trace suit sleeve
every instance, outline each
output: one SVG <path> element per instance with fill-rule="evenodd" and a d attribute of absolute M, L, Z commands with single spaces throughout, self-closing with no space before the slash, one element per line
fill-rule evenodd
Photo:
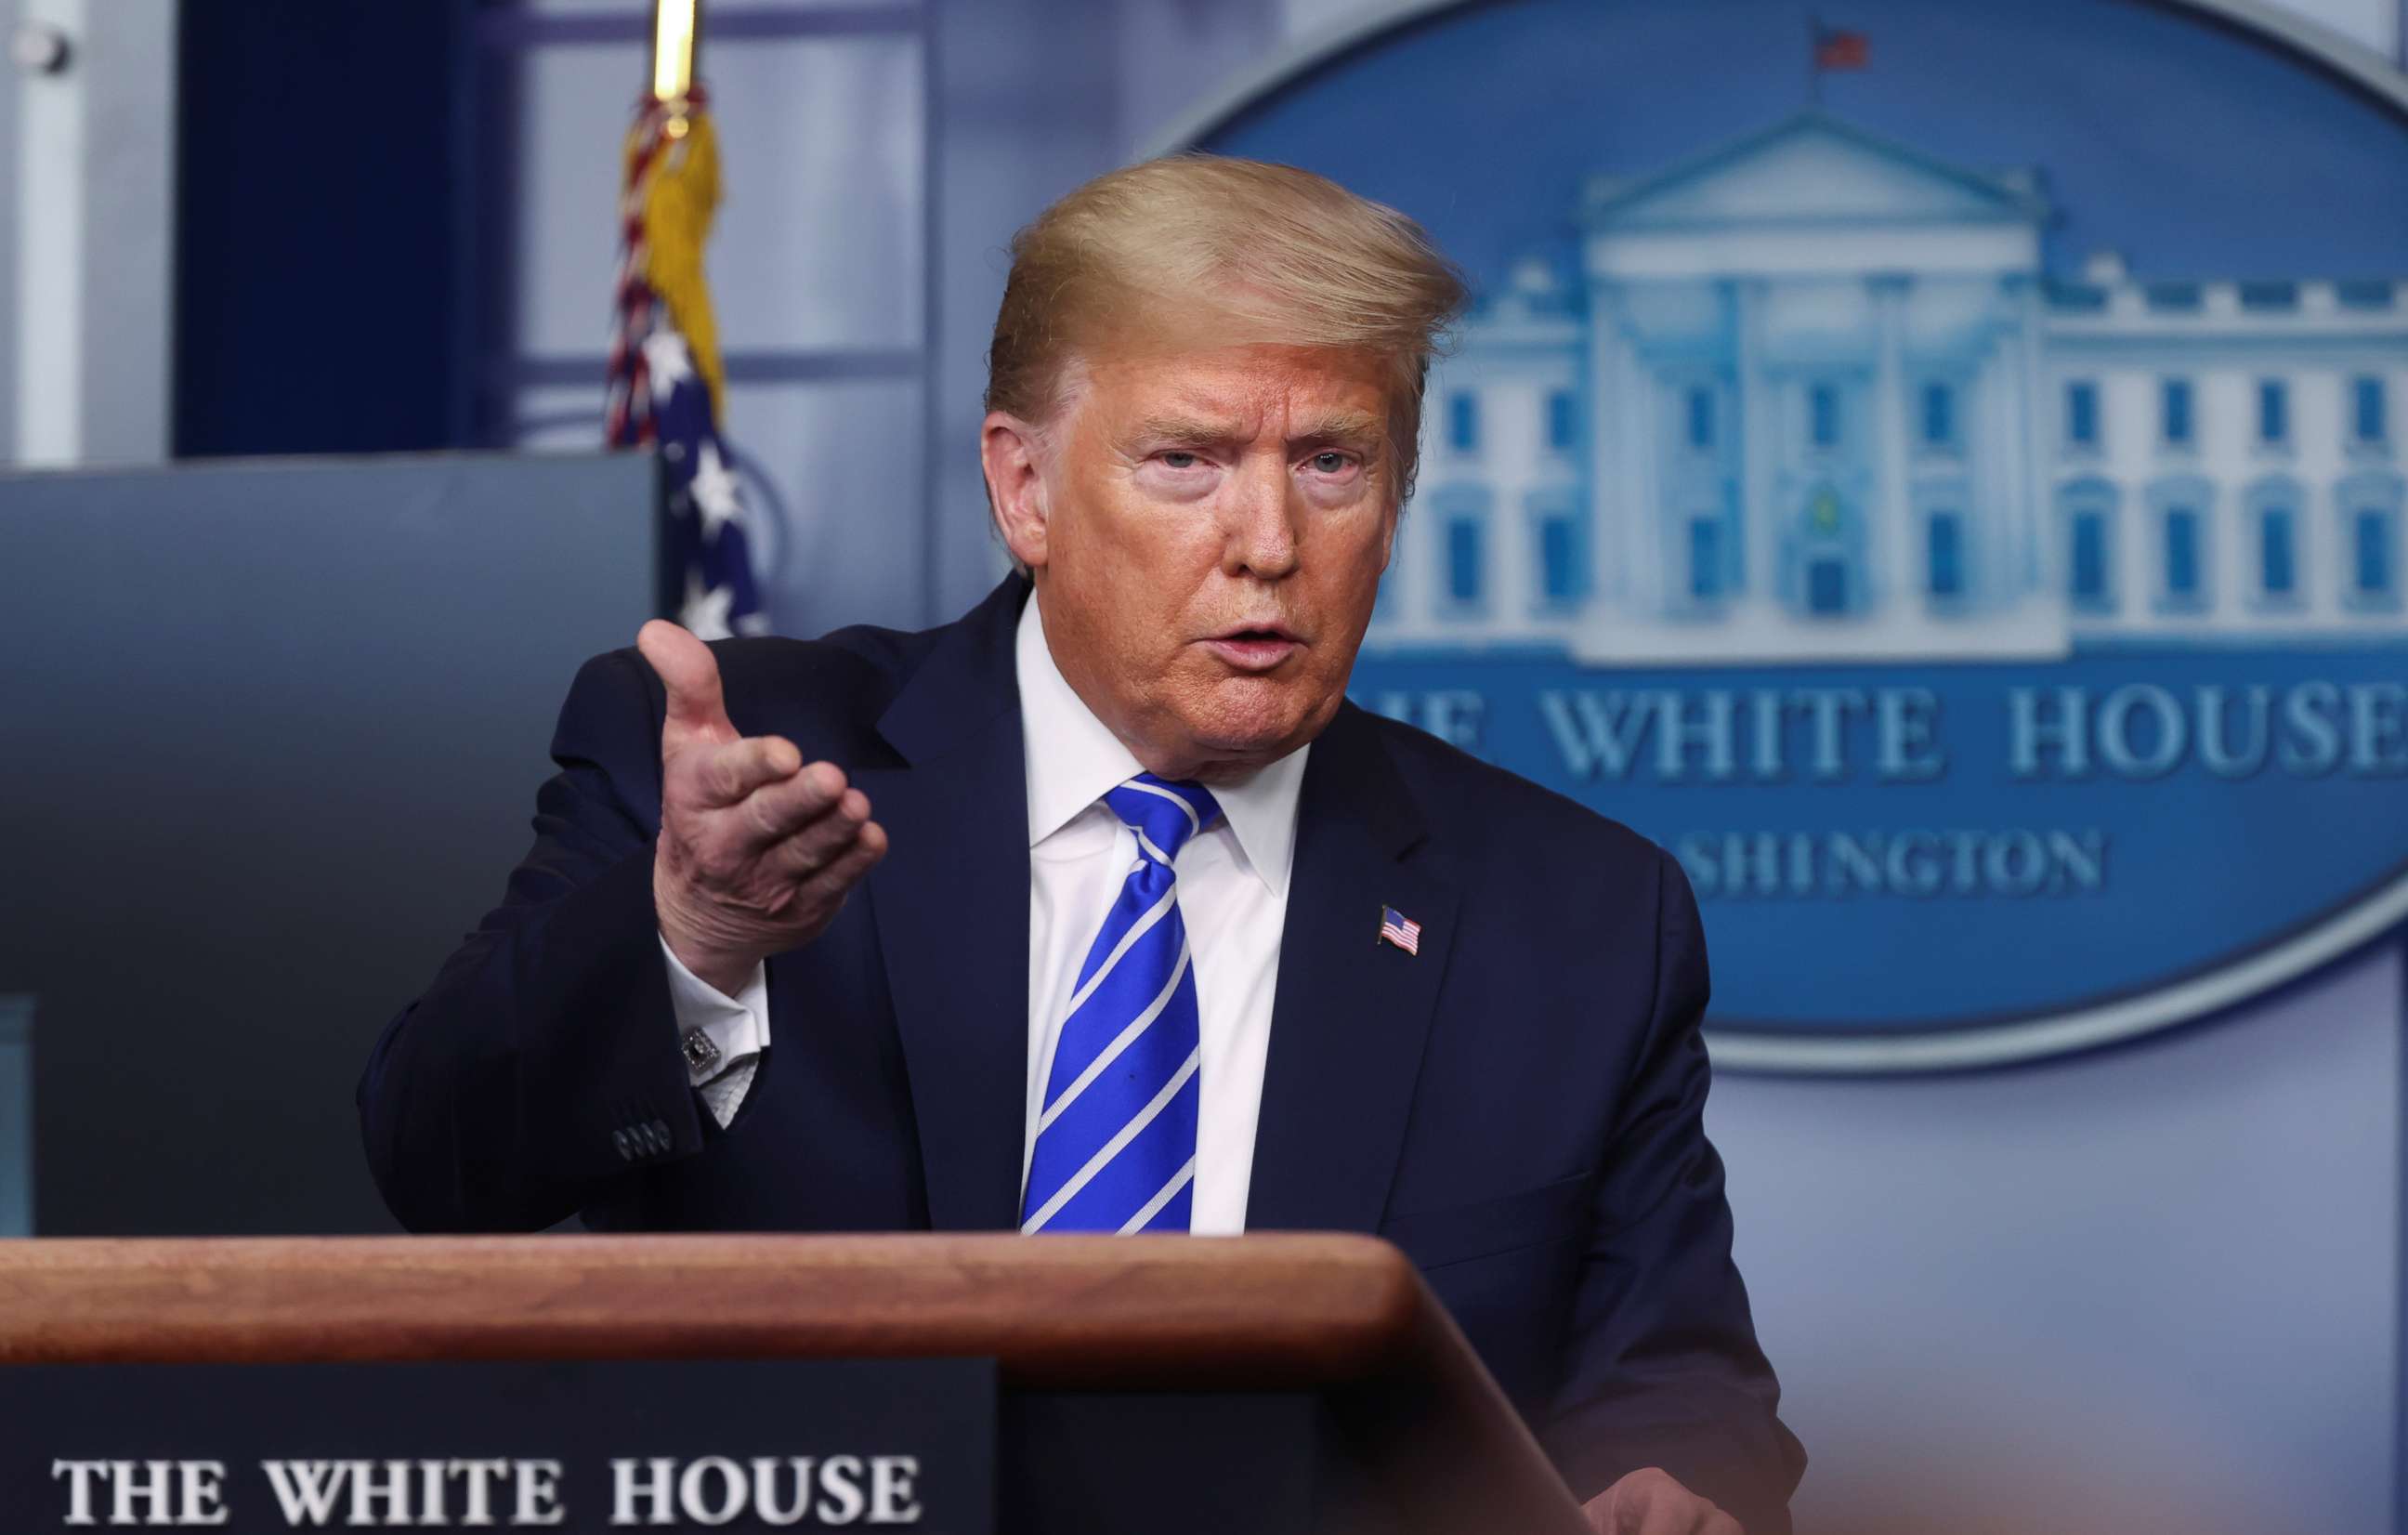
<path fill-rule="evenodd" d="M 1732 1229 L 1722 1165 L 1702 1126 L 1711 1069 L 1699 1031 L 1710 991 L 1701 925 L 1693 894 L 1677 862 L 1658 852 L 1656 968 L 1649 1028 L 1606 1151 L 1595 1204 L 1593 1232 L 1574 1305 L 1568 1369 L 1541 1436 L 1580 1498 L 1591 1499 L 1630 1470 L 1658 1466 L 1739 1519 L 1750 1535 L 1788 1535 L 1787 1501 L 1805 1467 L 1804 1449 L 1776 1416 L 1779 1384 L 1756 1339 L 1745 1289 L 1731 1257 Z"/>
<path fill-rule="evenodd" d="M 560 770 L 538 791 L 534 846 L 509 877 L 504 897 L 442 967 L 428 990 L 390 1023 L 376 1044 L 356 1094 L 370 1168 L 390 1209 L 407 1228 L 423 1231 L 538 1230 L 576 1212 L 609 1181 L 700 1150 L 705 1137 L 677 1029 L 651 889 L 660 794 L 658 685 L 635 653 L 622 650 L 586 663 L 562 709 L 551 753 Z"/>

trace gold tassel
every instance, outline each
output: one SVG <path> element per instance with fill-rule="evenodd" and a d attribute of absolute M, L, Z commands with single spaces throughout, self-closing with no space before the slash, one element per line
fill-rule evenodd
<path fill-rule="evenodd" d="M 724 421 L 724 370 L 704 271 L 704 247 L 721 194 L 716 134 L 710 116 L 698 107 L 670 108 L 663 151 L 652 172 L 643 195 L 647 281 L 666 308 L 710 394 L 714 421 Z"/>

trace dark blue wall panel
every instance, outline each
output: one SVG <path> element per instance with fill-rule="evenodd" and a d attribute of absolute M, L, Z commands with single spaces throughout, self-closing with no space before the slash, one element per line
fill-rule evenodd
<path fill-rule="evenodd" d="M 174 448 L 179 455 L 398 451 L 464 445 L 467 370 L 458 263 L 465 200 L 454 195 L 455 122 L 465 122 L 466 0 L 187 0 L 180 14 Z"/>

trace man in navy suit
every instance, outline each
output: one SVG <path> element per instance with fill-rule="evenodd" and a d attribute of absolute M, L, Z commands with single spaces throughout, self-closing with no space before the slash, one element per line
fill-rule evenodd
<path fill-rule="evenodd" d="M 1625 827 L 1344 700 L 1414 466 L 1426 367 L 1461 284 L 1410 221 L 1299 170 L 1193 156 L 1116 171 L 1063 199 L 1022 234 L 996 334 L 982 453 L 996 525 L 1018 569 L 966 618 L 939 629 L 704 642 L 662 622 L 582 669 L 563 710 L 529 853 L 495 910 L 380 1040 L 360 1091 L 370 1161 L 392 1209 L 413 1229 L 535 1229 L 578 1212 L 597 1229 L 1358 1230 L 1384 1235 L 1415 1261 L 1605 1530 L 1781 1532 L 1804 1456 L 1784 1427 L 1735 1267 L 1720 1163 L 1704 1137 L 1706 961 L 1696 904 L 1675 862 Z"/>

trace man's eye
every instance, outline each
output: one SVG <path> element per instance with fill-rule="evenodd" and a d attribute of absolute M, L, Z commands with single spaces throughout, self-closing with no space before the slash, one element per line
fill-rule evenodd
<path fill-rule="evenodd" d="M 1351 463 L 1350 455 L 1335 451 L 1326 451 L 1315 455 L 1311 461 L 1314 468 L 1322 473 L 1332 474 L 1342 472 Z"/>
<path fill-rule="evenodd" d="M 1182 469 L 1196 466 L 1200 461 L 1195 452 L 1183 451 L 1170 451 L 1158 455 L 1166 466 L 1174 469 Z"/>

